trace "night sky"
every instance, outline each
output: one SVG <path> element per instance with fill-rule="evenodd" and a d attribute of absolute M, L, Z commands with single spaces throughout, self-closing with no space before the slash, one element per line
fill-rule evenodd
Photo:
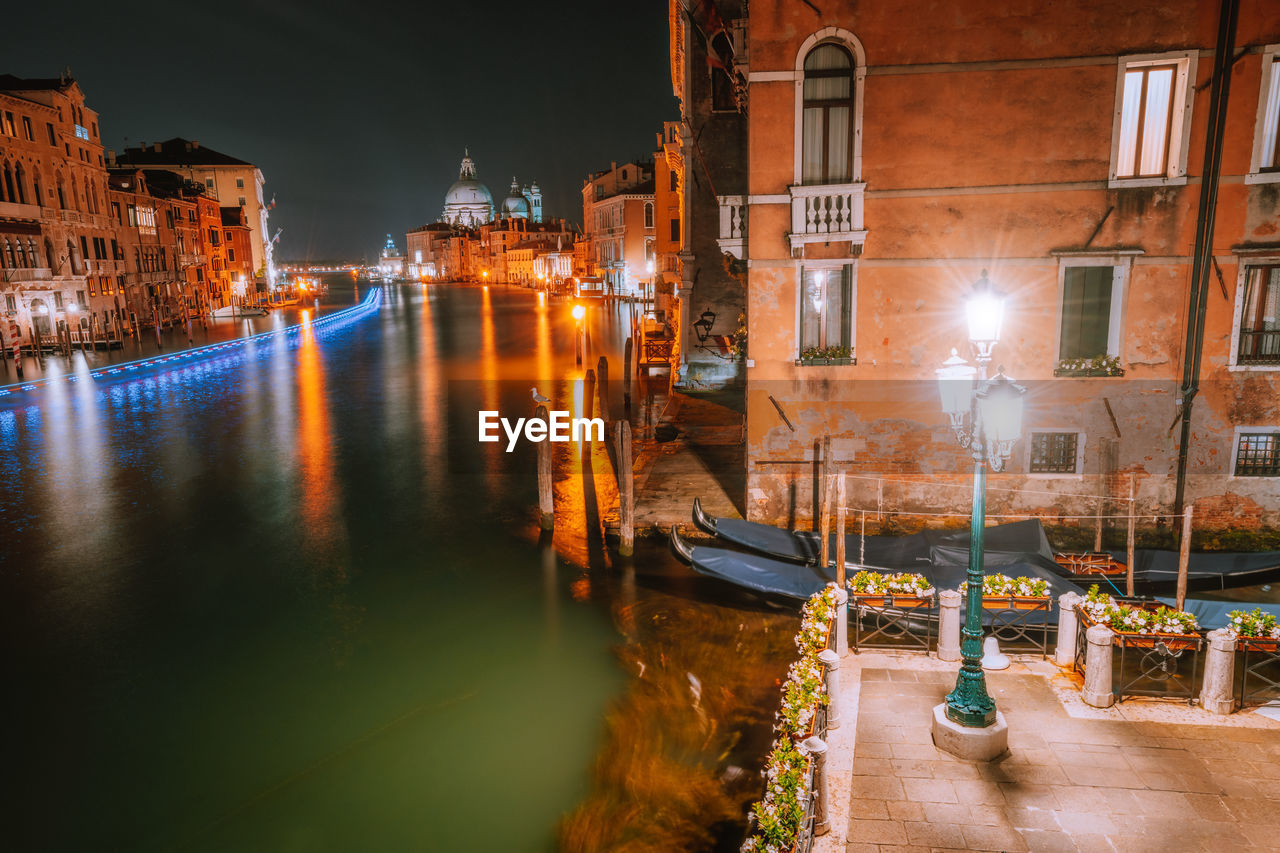
<path fill-rule="evenodd" d="M 161 3 L 140 0 L 126 4 L 94 2 L 25 3 L 6 10 L 2 72 L 27 77 L 55 77 L 68 65 L 99 116 L 104 145 L 112 150 L 181 136 L 254 163 L 265 173 L 265 198 L 277 197 L 271 228 L 281 227 L 281 259 L 372 257 L 390 232 L 402 250 L 405 230 L 437 219 L 466 145 L 498 204 L 514 176 L 541 184 L 545 215 L 581 221 L 581 184 L 588 171 L 651 154 L 662 122 L 679 116 L 668 73 L 665 2 L 424 2 L 397 4 L 373 2 Z"/>

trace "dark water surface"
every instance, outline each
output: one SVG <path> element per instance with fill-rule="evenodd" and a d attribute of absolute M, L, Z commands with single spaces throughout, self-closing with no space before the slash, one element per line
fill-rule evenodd
<path fill-rule="evenodd" d="M 530 508 L 536 503 L 533 453 L 475 441 L 478 406 L 528 416 L 532 384 L 569 410 L 582 406 L 569 306 L 517 290 L 437 285 L 387 288 L 380 312 L 169 370 L 112 381 L 61 383 L 0 401 L 0 616 L 5 666 L 6 848 L 17 850 L 527 850 L 616 848 L 621 835 L 644 841 L 634 849 L 705 849 L 731 841 L 745 801 L 757 793 L 754 773 L 723 772 L 761 754 L 796 618 L 714 603 L 726 593 L 697 581 L 656 546 L 619 566 L 601 551 L 588 496 L 607 487 L 608 457 L 602 447 L 556 446 L 559 523 L 554 544 L 539 541 Z M 596 307 L 589 318 L 594 358 L 605 352 L 620 373 L 623 316 Z M 352 298 L 349 284 L 328 297 L 333 307 Z"/>

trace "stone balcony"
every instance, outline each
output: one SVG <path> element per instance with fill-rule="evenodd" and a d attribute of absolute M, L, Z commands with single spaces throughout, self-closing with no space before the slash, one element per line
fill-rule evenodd
<path fill-rule="evenodd" d="M 847 241 L 859 247 L 865 242 L 866 232 L 864 225 L 864 199 L 865 183 L 839 184 L 790 187 L 791 201 L 791 230 L 789 238 L 793 253 L 802 248 L 805 243 Z"/>
<path fill-rule="evenodd" d="M 747 234 L 747 198 L 741 195 L 718 196 L 720 217 L 719 234 L 717 241 L 721 251 L 732 255 L 741 261 L 745 256 L 745 242 Z"/>
<path fill-rule="evenodd" d="M 8 202 L 0 202 L 0 218 L 15 220 L 36 221 L 41 219 L 43 209 L 34 204 L 24 204 Z"/>
<path fill-rule="evenodd" d="M 1 280 L 6 284 L 11 286 L 16 283 L 45 282 L 51 282 L 53 277 L 50 268 L 12 268 L 3 270 L 3 276 Z"/>

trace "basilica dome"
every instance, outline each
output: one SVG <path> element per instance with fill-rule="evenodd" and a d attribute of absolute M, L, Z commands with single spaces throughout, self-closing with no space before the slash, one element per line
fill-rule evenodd
<path fill-rule="evenodd" d="M 450 188 L 446 196 L 442 217 L 443 221 L 455 225 L 472 227 L 492 221 L 494 208 L 492 197 L 489 190 L 478 178 L 475 167 L 469 155 L 465 155 L 460 168 L 459 178 Z"/>
<path fill-rule="evenodd" d="M 521 191 L 517 180 L 513 178 L 509 193 L 502 203 L 501 218 L 521 218 L 528 219 L 530 215 L 530 206 L 528 200 Z"/>

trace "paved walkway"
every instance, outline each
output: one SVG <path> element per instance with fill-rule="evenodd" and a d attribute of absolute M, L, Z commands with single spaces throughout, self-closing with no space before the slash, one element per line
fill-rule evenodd
<path fill-rule="evenodd" d="M 1253 712 L 1221 718 L 1182 704 L 1134 701 L 1104 711 L 1080 704 L 1076 688 L 1053 665 L 1036 659 L 988 675 L 989 685 L 1010 726 L 1010 753 L 991 763 L 962 762 L 934 748 L 930 734 L 931 710 L 953 686 L 957 666 L 920 655 L 846 654 L 841 667 L 842 726 L 830 734 L 833 832 L 817 840 L 815 852 L 877 853 L 942 850 L 1039 851 L 1159 851 L 1280 850 L 1280 723 Z"/>
<path fill-rule="evenodd" d="M 742 517 L 742 502 L 745 496 L 744 415 L 734 407 L 733 395 L 688 395 L 674 391 L 663 410 L 656 430 L 635 429 L 634 459 L 636 506 L 636 536 L 665 536 L 673 523 L 690 527 L 693 498 L 701 498 L 705 510 L 717 516 Z M 618 529 L 616 504 L 605 515 L 606 528 L 612 535 Z M 654 438 L 672 427 L 676 436 L 664 442 Z"/>

